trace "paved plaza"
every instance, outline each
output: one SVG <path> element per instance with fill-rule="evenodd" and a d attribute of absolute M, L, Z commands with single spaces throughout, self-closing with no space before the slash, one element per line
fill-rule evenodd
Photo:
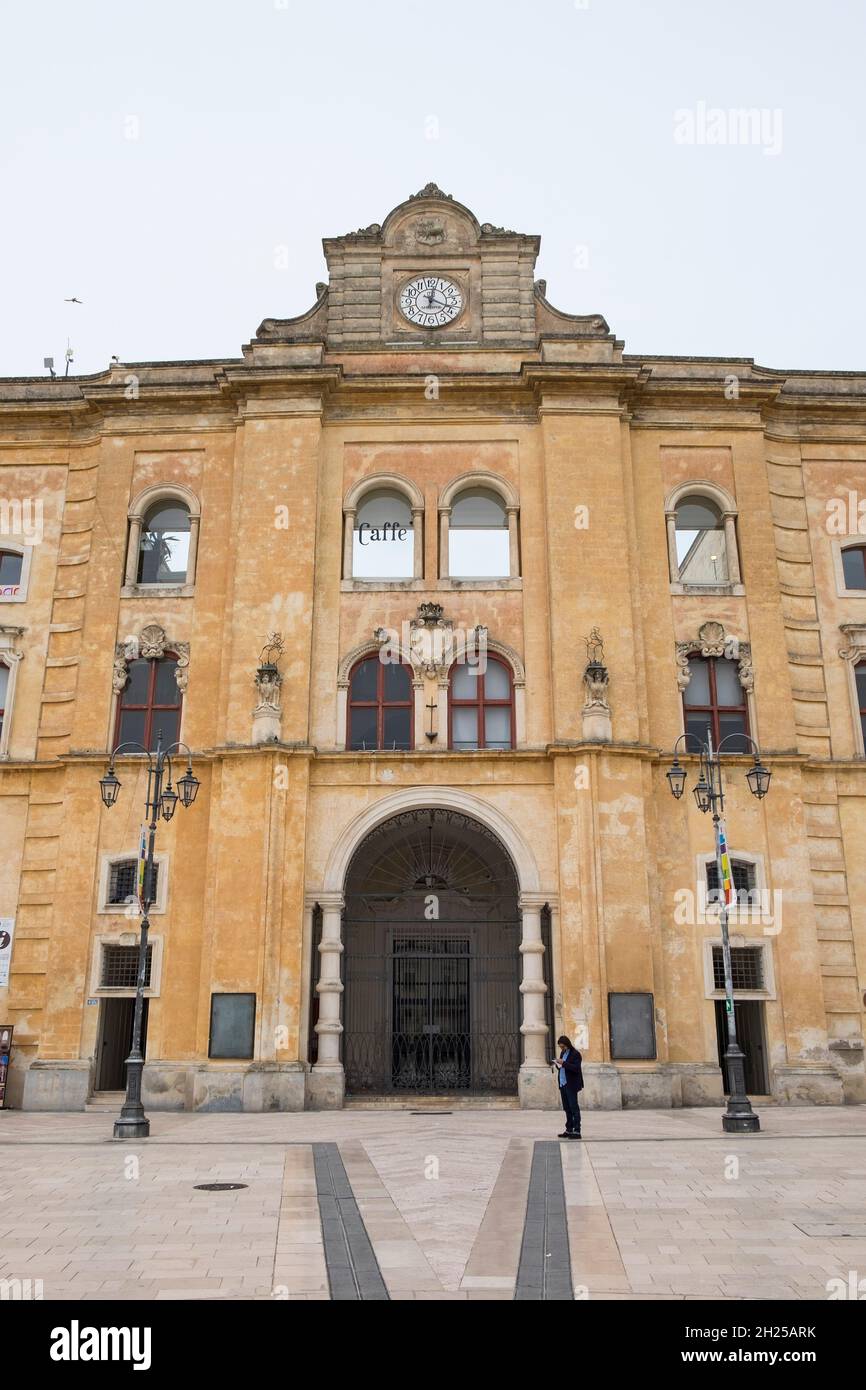
<path fill-rule="evenodd" d="M 324 1299 L 334 1297 L 447 1300 L 561 1297 L 564 1278 L 577 1299 L 828 1299 L 828 1280 L 866 1279 L 866 1110 L 766 1107 L 758 1136 L 723 1136 L 719 1110 L 589 1112 L 583 1142 L 555 1142 L 561 1115 L 493 1108 L 455 1109 L 451 1114 L 384 1109 L 274 1115 L 160 1114 L 151 1116 L 152 1138 L 138 1145 L 112 1141 L 112 1114 L 1 1113 L 0 1281 L 40 1281 L 46 1299 Z M 206 1183 L 244 1183 L 237 1191 L 197 1191 Z"/>

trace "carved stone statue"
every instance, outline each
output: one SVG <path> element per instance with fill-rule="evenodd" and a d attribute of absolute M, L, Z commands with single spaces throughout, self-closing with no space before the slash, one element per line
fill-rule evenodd
<path fill-rule="evenodd" d="M 270 633 L 266 644 L 262 651 L 259 664 L 253 680 L 260 699 L 253 713 L 252 741 L 254 745 L 280 741 L 281 730 L 281 700 L 280 696 L 283 679 L 277 664 L 278 660 L 284 653 L 284 643 L 280 633 Z"/>

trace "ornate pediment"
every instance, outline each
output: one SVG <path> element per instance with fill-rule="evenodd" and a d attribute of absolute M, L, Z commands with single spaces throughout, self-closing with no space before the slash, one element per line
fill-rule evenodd
<path fill-rule="evenodd" d="M 138 635 L 132 635 L 116 644 L 113 672 L 113 690 L 119 694 L 124 690 L 129 679 L 128 664 L 135 660 L 160 660 L 169 652 L 177 658 L 175 677 L 178 688 L 182 694 L 187 691 L 190 653 L 190 643 L 170 640 L 160 624 L 152 623 L 145 626 Z"/>
<path fill-rule="evenodd" d="M 680 691 L 684 692 L 690 683 L 691 675 L 688 658 L 695 656 L 723 658 L 737 662 L 740 684 L 745 692 L 752 691 L 754 684 L 754 674 L 751 657 L 751 644 L 726 634 L 724 627 L 719 621 L 708 621 L 701 626 L 695 639 L 677 643 L 677 680 Z"/>

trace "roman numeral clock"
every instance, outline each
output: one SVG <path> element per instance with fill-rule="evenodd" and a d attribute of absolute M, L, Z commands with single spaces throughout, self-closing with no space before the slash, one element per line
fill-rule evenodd
<path fill-rule="evenodd" d="M 404 317 L 412 324 L 424 328 L 438 328 L 452 323 L 462 311 L 464 303 L 463 294 L 457 285 L 447 278 L 432 276 L 416 278 L 402 288 L 399 298 L 399 308 Z"/>

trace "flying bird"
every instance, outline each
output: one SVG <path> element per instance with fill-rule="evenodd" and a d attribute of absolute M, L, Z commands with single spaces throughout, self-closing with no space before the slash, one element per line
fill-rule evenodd
<path fill-rule="evenodd" d="M 63 302 L 80 304 L 84 302 L 75 297 L 74 297 L 63 300 L 65 301 Z"/>

